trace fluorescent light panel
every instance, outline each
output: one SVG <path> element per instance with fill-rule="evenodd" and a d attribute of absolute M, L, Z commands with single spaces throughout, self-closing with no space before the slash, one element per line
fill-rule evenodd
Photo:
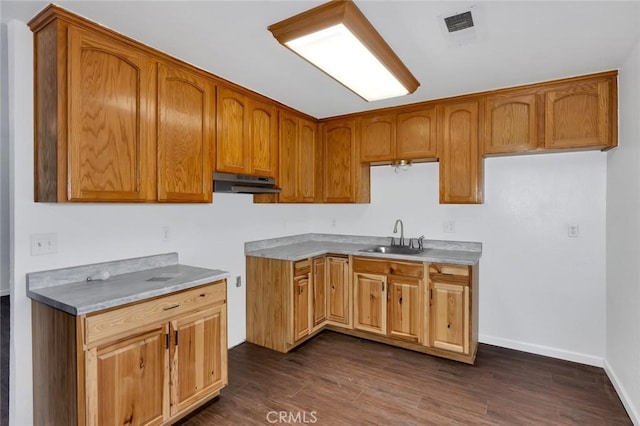
<path fill-rule="evenodd" d="M 353 3 L 347 0 L 335 0 L 269 27 L 275 38 L 281 43 L 363 98 L 368 101 L 373 101 L 406 95 L 415 91 L 419 83 Z"/>

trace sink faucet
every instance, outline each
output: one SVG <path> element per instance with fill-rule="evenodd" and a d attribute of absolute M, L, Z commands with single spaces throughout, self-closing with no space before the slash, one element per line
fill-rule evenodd
<path fill-rule="evenodd" d="M 398 232 L 397 229 L 399 223 L 400 225 L 400 240 L 399 245 L 404 245 L 404 229 L 402 220 L 398 219 L 397 219 L 394 226 L 393 232 L 394 234 Z"/>

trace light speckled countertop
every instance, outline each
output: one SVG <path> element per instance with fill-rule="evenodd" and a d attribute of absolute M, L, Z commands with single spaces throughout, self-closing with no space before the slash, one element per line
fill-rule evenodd
<path fill-rule="evenodd" d="M 228 278 L 230 274 L 226 271 L 202 268 L 178 264 L 178 253 L 165 254 L 47 271 L 37 272 L 27 274 L 27 295 L 32 299 L 64 311 L 73 315 L 81 315 L 146 299 L 159 296 Z M 112 275 L 106 280 L 87 281 L 87 277 L 102 271 L 107 271 Z"/>
<path fill-rule="evenodd" d="M 311 233 L 245 243 L 245 255 L 250 256 L 295 261 L 326 254 L 336 254 L 426 262 L 434 262 L 467 265 L 474 265 L 478 262 L 482 254 L 482 244 L 477 242 L 467 242 L 432 240 L 424 240 L 425 251 L 416 255 L 375 253 L 360 251 L 379 245 L 390 245 L 390 237 L 355 236 L 330 234 L 315 234 Z"/>

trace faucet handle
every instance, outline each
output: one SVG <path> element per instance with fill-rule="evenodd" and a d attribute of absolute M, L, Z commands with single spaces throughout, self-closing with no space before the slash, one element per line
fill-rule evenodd
<path fill-rule="evenodd" d="M 417 238 L 418 242 L 418 245 L 419 249 L 424 249 L 424 247 L 423 245 L 425 236 L 423 235 L 421 235 L 421 236 Z"/>

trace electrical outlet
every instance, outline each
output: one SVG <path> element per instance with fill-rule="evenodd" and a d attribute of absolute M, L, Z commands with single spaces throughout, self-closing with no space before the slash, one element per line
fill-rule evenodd
<path fill-rule="evenodd" d="M 162 240 L 163 242 L 167 242 L 171 240 L 171 230 L 170 226 L 164 226 L 162 229 Z"/>
<path fill-rule="evenodd" d="M 569 225 L 568 226 L 568 236 L 576 238 L 579 237 L 579 225 L 577 224 L 571 224 Z"/>
<path fill-rule="evenodd" d="M 447 221 L 443 221 L 443 232 L 446 233 L 455 233 L 455 221 L 451 220 L 445 220 Z"/>
<path fill-rule="evenodd" d="M 241 287 L 242 283 L 241 276 L 236 276 L 236 284 L 235 282 L 236 287 Z"/>
<path fill-rule="evenodd" d="M 336 223 L 337 223 L 335 218 L 333 218 L 331 222 L 331 227 L 336 227 Z"/>
<path fill-rule="evenodd" d="M 31 255 L 34 256 L 50 254 L 54 254 L 57 253 L 57 233 L 50 233 L 46 234 L 33 234 L 30 236 L 31 248 Z"/>

